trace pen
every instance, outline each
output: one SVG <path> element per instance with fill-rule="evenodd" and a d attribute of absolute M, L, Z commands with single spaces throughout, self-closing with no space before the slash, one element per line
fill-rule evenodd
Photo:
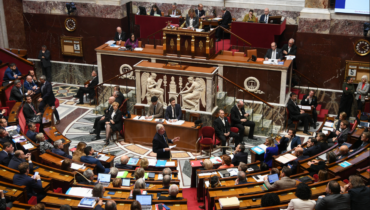
<path fill-rule="evenodd" d="M 16 189 L 14 193 L 13 194 L 14 196 L 17 191 Z"/>

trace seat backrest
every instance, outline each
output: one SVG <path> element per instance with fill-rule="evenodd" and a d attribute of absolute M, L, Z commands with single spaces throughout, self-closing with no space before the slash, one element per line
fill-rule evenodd
<path fill-rule="evenodd" d="M 8 67 L 9 66 L 4 66 L 0 68 L 0 81 L 2 85 L 4 75 L 6 70 Z"/>
<path fill-rule="evenodd" d="M 248 58 L 252 58 L 252 55 L 255 55 L 257 58 L 257 49 L 253 49 L 251 50 L 247 50 L 247 56 Z"/>
<path fill-rule="evenodd" d="M 223 50 L 222 54 L 225 55 L 233 55 L 233 53 L 234 52 L 230 51 Z"/>
<path fill-rule="evenodd" d="M 13 89 L 14 84 L 10 85 L 5 91 L 6 96 L 6 100 L 10 100 L 9 99 L 11 93 L 12 87 Z"/>
<path fill-rule="evenodd" d="M 141 48 L 142 46 L 142 41 L 138 41 L 138 47 Z"/>
<path fill-rule="evenodd" d="M 25 134 L 27 133 L 25 133 L 26 131 L 26 120 L 23 113 L 23 105 L 20 109 L 19 113 L 18 114 L 18 120 L 21 131 Z"/>
<path fill-rule="evenodd" d="M 145 44 L 145 48 L 150 49 L 154 49 L 154 45 L 149 44 Z"/>
<path fill-rule="evenodd" d="M 209 126 L 204 126 L 201 131 L 201 133 L 204 139 L 205 138 L 213 138 L 213 136 L 215 132 L 214 128 Z"/>
<path fill-rule="evenodd" d="M 234 56 L 237 56 L 244 57 L 244 52 L 234 52 Z"/>
<path fill-rule="evenodd" d="M 229 123 L 231 123 L 230 116 L 227 116 L 227 121 L 228 119 Z"/>

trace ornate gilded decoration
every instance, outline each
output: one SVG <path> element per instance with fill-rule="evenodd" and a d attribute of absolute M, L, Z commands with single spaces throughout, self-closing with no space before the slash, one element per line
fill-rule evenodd
<path fill-rule="evenodd" d="M 188 44 L 188 40 L 186 40 L 185 43 L 185 48 L 187 52 Z"/>
<path fill-rule="evenodd" d="M 365 56 L 369 54 L 370 52 L 370 42 L 367 40 L 363 39 L 359 39 L 359 40 L 355 42 L 354 49 L 356 53 L 357 54 L 361 56 Z"/>
<path fill-rule="evenodd" d="M 213 38 L 211 38 L 210 43 L 210 48 L 213 48 L 214 46 Z"/>
<path fill-rule="evenodd" d="M 195 40 L 194 36 L 192 36 L 191 43 L 191 52 L 194 53 L 195 51 Z"/>
<path fill-rule="evenodd" d="M 177 51 L 180 52 L 180 50 L 181 44 L 180 43 L 181 39 L 179 33 L 177 36 Z"/>
<path fill-rule="evenodd" d="M 170 46 L 172 50 L 174 46 L 174 40 L 172 38 L 170 41 Z"/>
<path fill-rule="evenodd" d="M 76 30 L 77 26 L 77 22 L 75 18 L 71 18 L 70 17 L 66 18 L 64 23 L 66 30 L 71 32 Z"/>
<path fill-rule="evenodd" d="M 200 50 L 204 49 L 203 48 L 203 42 L 201 41 L 200 40 L 199 45 Z"/>

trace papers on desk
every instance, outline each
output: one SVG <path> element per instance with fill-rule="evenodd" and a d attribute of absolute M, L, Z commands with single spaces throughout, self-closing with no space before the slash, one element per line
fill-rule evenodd
<path fill-rule="evenodd" d="M 78 205 L 78 207 L 92 208 L 94 207 L 96 203 L 99 199 L 98 197 L 84 197 L 84 199 L 83 197 Z"/>
<path fill-rule="evenodd" d="M 102 161 L 107 161 L 110 157 L 111 156 L 107 156 L 103 154 L 100 154 L 100 157 L 98 159 Z"/>
<path fill-rule="evenodd" d="M 334 132 L 335 129 L 330 127 L 323 127 L 322 130 L 324 131 L 325 130 Z"/>
<path fill-rule="evenodd" d="M 176 145 L 175 145 L 171 146 L 168 147 L 171 149 L 176 147 Z"/>
<path fill-rule="evenodd" d="M 278 65 L 278 60 L 276 59 L 268 59 L 267 61 L 263 61 L 263 64 Z"/>
<path fill-rule="evenodd" d="M 6 131 L 17 130 L 17 126 L 9 126 L 5 127 L 5 129 Z"/>
<path fill-rule="evenodd" d="M 292 155 L 288 153 L 288 154 L 283 155 L 277 158 L 276 157 L 276 161 L 278 161 L 284 164 L 285 164 L 296 159 L 297 159 L 297 157 Z"/>
<path fill-rule="evenodd" d="M 149 165 L 150 166 L 155 166 L 157 162 L 157 159 L 148 159 Z"/>
<path fill-rule="evenodd" d="M 207 186 L 205 187 L 209 187 L 210 182 L 209 181 L 205 181 L 204 184 Z"/>
<path fill-rule="evenodd" d="M 305 110 L 311 110 L 311 106 L 308 106 L 298 105 L 299 108 Z"/>
<path fill-rule="evenodd" d="M 86 168 L 86 166 L 74 163 L 72 163 L 71 166 L 71 168 L 75 170 L 84 169 Z"/>
<path fill-rule="evenodd" d="M 145 116 L 137 116 L 132 119 L 137 120 L 145 120 L 149 121 L 153 120 L 153 118 L 147 119 L 145 119 Z"/>
<path fill-rule="evenodd" d="M 230 169 L 225 169 L 229 172 L 230 176 L 237 176 L 238 172 L 238 169 L 236 168 L 228 168 Z"/>
<path fill-rule="evenodd" d="M 175 162 L 173 161 L 167 161 L 165 165 L 167 167 L 174 167 L 175 166 Z"/>
<path fill-rule="evenodd" d="M 210 159 L 213 164 L 221 164 L 222 163 L 222 159 L 219 157 L 211 157 Z"/>
<path fill-rule="evenodd" d="M 155 122 L 163 123 L 165 120 L 163 119 L 155 119 Z"/>
<path fill-rule="evenodd" d="M 134 51 L 143 51 L 143 48 L 135 48 Z"/>
<path fill-rule="evenodd" d="M 196 29 L 196 32 L 204 32 L 204 29 Z"/>
<path fill-rule="evenodd" d="M 326 155 L 326 153 L 321 155 L 320 154 L 319 158 L 325 161 L 327 160 Z"/>
<path fill-rule="evenodd" d="M 66 193 L 68 195 L 80 196 L 83 195 L 88 196 L 92 196 L 92 188 L 75 187 L 71 187 Z"/>
<path fill-rule="evenodd" d="M 34 148 L 34 146 L 30 143 L 26 143 L 28 144 L 23 145 L 23 148 L 26 150 Z"/>
<path fill-rule="evenodd" d="M 223 18 L 214 18 L 211 20 L 221 20 Z"/>
<path fill-rule="evenodd" d="M 156 179 L 160 180 L 163 180 L 163 174 L 158 174 L 158 178 Z"/>
<path fill-rule="evenodd" d="M 210 172 L 208 173 L 200 173 L 197 175 L 202 176 L 208 176 L 217 175 L 217 172 Z"/>
<path fill-rule="evenodd" d="M 186 121 L 182 120 L 179 120 L 175 122 L 171 122 L 167 120 L 166 121 L 167 124 L 176 125 L 181 125 Z"/>
<path fill-rule="evenodd" d="M 334 123 L 330 122 L 325 122 L 324 126 L 329 127 L 333 127 Z"/>
<path fill-rule="evenodd" d="M 181 15 L 170 15 L 170 17 L 177 18 L 181 17 L 179 16 Z"/>
<path fill-rule="evenodd" d="M 257 176 L 252 176 L 256 181 L 257 182 L 264 182 L 264 177 L 267 177 L 267 175 L 255 175 Z"/>
<path fill-rule="evenodd" d="M 122 47 L 120 45 L 112 44 L 108 46 L 113 47 L 118 47 L 116 48 Z"/>
<path fill-rule="evenodd" d="M 14 143 L 18 143 L 27 141 L 25 137 L 22 135 L 16 134 L 18 135 L 12 136 L 12 138 Z"/>
<path fill-rule="evenodd" d="M 115 41 L 108 41 L 105 43 L 111 45 L 115 43 Z"/>
<path fill-rule="evenodd" d="M 294 55 L 289 55 L 285 56 L 286 58 L 286 60 L 292 60 L 296 58 L 296 56 Z"/>

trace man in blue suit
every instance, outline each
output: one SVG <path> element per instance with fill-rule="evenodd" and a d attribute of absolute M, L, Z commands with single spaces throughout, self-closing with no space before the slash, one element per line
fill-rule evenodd
<path fill-rule="evenodd" d="M 30 197 L 35 196 L 37 197 L 37 202 L 39 202 L 47 195 L 44 192 L 36 193 L 32 190 L 42 190 L 42 185 L 40 175 L 34 175 L 32 179 L 29 175 L 28 177 L 29 171 L 29 164 L 26 162 L 24 162 L 19 165 L 18 169 L 20 173 L 16 173 L 13 178 L 13 184 L 21 186 L 26 186 L 27 194 L 28 198 L 32 198 Z"/>
<path fill-rule="evenodd" d="M 269 18 L 271 15 L 269 13 L 269 9 L 267 8 L 265 8 L 263 16 L 262 14 L 259 21 L 261 23 L 268 23 L 269 19 Z"/>
<path fill-rule="evenodd" d="M 26 82 L 24 84 L 24 89 L 33 91 L 34 92 L 36 91 L 38 87 L 37 88 L 37 84 L 33 81 L 32 76 L 28 75 L 26 78 Z"/>
<path fill-rule="evenodd" d="M 287 166 L 291 169 L 292 173 L 292 174 L 296 174 L 298 165 L 299 162 L 297 161 L 302 160 L 309 158 L 309 156 L 304 156 L 303 153 L 303 148 L 301 147 L 296 147 L 295 150 L 294 155 L 297 156 L 297 160 L 296 158 L 295 160 L 290 162 L 290 167 L 289 165 Z"/>
<path fill-rule="evenodd" d="M 89 146 L 84 149 L 84 154 L 85 152 L 86 156 L 82 156 L 80 160 L 82 162 L 92 164 L 96 164 L 98 174 L 99 173 L 109 173 L 110 171 L 110 169 L 109 168 L 105 168 L 99 160 L 94 157 L 93 158 L 94 151 L 91 146 Z"/>
<path fill-rule="evenodd" d="M 313 139 L 308 139 L 307 144 L 307 148 L 304 148 L 303 153 L 304 156 L 308 156 L 311 157 L 315 155 L 316 155 L 321 152 L 321 148 L 319 144 L 318 143 L 317 139 L 311 138 Z"/>
<path fill-rule="evenodd" d="M 25 155 L 23 151 L 22 150 L 19 150 L 15 151 L 14 155 L 10 161 L 8 167 L 13 169 L 18 170 L 19 165 L 24 162 L 26 162 L 25 158 L 28 157 L 29 169 L 30 172 L 33 173 L 33 165 L 31 159 L 31 154 L 29 153 Z"/>
<path fill-rule="evenodd" d="M 280 146 L 279 146 L 281 153 L 285 153 L 285 152 L 290 150 L 293 149 L 299 145 L 301 145 L 301 142 L 300 137 L 296 136 L 296 131 L 293 129 L 289 129 L 288 132 L 288 134 L 283 137 L 280 141 Z"/>
<path fill-rule="evenodd" d="M 41 96 L 38 100 L 39 103 L 40 101 L 39 107 L 39 111 L 42 112 L 44 111 L 44 107 L 45 107 L 47 103 L 50 107 L 55 106 L 55 98 L 54 94 L 52 90 L 52 86 L 50 82 L 45 80 L 47 79 L 46 78 L 43 74 L 40 78 L 40 82 L 42 86 L 34 93 L 37 94 L 41 92 Z M 59 124 L 60 123 L 59 114 L 56 108 L 54 110 L 54 114 L 56 118 L 57 119 L 56 124 Z"/>
<path fill-rule="evenodd" d="M 14 63 L 11 63 L 7 69 L 6 70 L 4 74 L 3 80 L 3 84 L 6 85 L 9 83 L 9 80 L 13 80 L 18 79 L 22 76 L 21 72 L 20 72 Z"/>
<path fill-rule="evenodd" d="M 54 142 L 54 150 L 53 148 L 52 153 L 54 153 L 58 155 L 60 155 L 67 158 L 72 159 L 72 156 L 66 153 L 62 150 L 64 146 L 62 140 L 58 140 Z"/>
<path fill-rule="evenodd" d="M 170 101 L 171 106 L 168 106 L 166 110 L 165 117 L 166 120 L 171 120 L 169 119 L 176 120 L 180 120 L 182 118 L 182 114 L 181 107 L 179 104 L 176 104 L 176 101 L 174 97 L 172 97 L 171 96 Z"/>
<path fill-rule="evenodd" d="M 27 131 L 26 136 L 33 141 L 36 142 L 36 134 L 37 136 L 36 128 L 36 124 L 34 123 L 29 123 L 28 126 L 29 130 Z"/>
<path fill-rule="evenodd" d="M 3 145 L 3 149 L 4 150 L 0 151 L 0 164 L 6 166 L 8 166 L 10 161 L 12 158 L 14 154 L 13 155 L 14 148 L 12 144 L 8 142 L 5 142 Z"/>

